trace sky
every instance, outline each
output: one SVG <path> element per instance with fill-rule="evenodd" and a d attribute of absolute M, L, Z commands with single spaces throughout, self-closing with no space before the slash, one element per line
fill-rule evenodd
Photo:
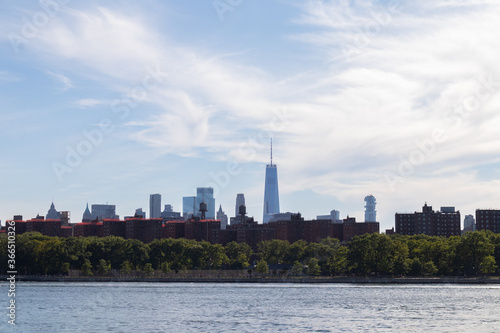
<path fill-rule="evenodd" d="M 120 217 L 132 215 L 137 207 L 149 212 L 149 194 L 162 193 L 162 204 L 172 204 L 177 212 L 182 210 L 182 196 L 195 196 L 197 187 L 213 186 L 217 206 L 233 217 L 237 192 L 245 194 L 248 214 L 262 222 L 265 166 L 269 161 L 269 141 L 273 139 L 273 161 L 278 167 L 281 211 L 301 212 L 309 220 L 336 208 L 342 216 L 364 221 L 364 196 L 375 195 L 381 231 L 394 226 L 394 213 L 420 211 L 425 202 L 437 209 L 443 206 L 455 206 L 464 217 L 479 208 L 500 208 L 500 112 L 500 44 L 498 40 L 500 4 L 492 0 L 411 0 L 407 1 L 335 0 L 218 0 L 72 1 L 68 0 L 2 1 L 0 16 L 0 217 L 3 222 L 18 213 L 28 218 L 46 214 L 53 200 L 57 210 L 71 211 L 72 222 L 80 222 L 86 204 L 114 203 Z"/>

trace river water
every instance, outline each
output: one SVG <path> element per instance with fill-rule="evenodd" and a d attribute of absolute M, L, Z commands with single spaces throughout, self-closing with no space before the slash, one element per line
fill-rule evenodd
<path fill-rule="evenodd" d="M 500 286 L 448 285 L 363 285 L 341 284 L 260 284 L 170 283 L 16 283 L 16 327 L 7 323 L 7 283 L 1 282 L 0 299 L 4 313 L 1 317 L 0 332 L 225 332 L 461 332 L 500 332 Z"/>

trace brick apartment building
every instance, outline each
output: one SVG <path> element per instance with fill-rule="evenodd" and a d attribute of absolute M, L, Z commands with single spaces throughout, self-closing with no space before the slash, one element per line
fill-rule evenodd
<path fill-rule="evenodd" d="M 495 233 L 500 233 L 500 210 L 495 210 L 487 209 L 489 210 L 481 209 L 476 209 L 476 230 L 489 230 Z"/>
<path fill-rule="evenodd" d="M 431 236 L 445 236 L 443 237 L 458 236 L 461 234 L 461 227 L 460 211 L 455 211 L 455 207 L 441 207 L 441 211 L 433 211 L 431 206 L 425 204 L 422 208 L 422 212 L 406 213 L 396 213 L 395 216 L 396 233 L 404 235 L 414 235 L 423 234 Z"/>

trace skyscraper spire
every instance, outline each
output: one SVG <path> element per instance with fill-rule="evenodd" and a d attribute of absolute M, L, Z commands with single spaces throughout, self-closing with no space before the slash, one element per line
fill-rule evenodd
<path fill-rule="evenodd" d="M 270 157 L 271 161 L 270 165 L 272 166 L 273 165 L 272 160 L 272 138 L 271 136 L 270 143 Z"/>

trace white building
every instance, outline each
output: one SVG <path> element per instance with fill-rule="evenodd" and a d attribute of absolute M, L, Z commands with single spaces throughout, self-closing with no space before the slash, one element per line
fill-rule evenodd
<path fill-rule="evenodd" d="M 377 222 L 376 217 L 376 200 L 374 196 L 373 195 L 369 195 L 364 198 L 365 203 L 366 201 L 365 210 L 365 222 Z"/>

